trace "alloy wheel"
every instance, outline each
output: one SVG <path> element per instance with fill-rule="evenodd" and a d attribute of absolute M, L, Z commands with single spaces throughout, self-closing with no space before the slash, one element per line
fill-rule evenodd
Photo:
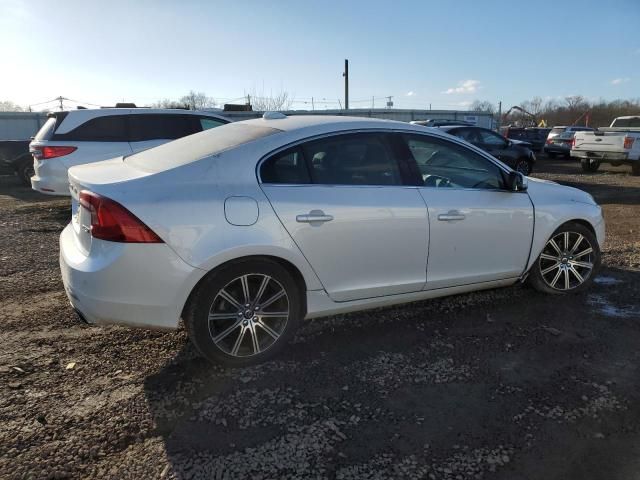
<path fill-rule="evenodd" d="M 591 275 L 594 269 L 595 253 L 593 247 L 585 236 L 576 232 L 565 231 L 557 234 L 548 241 L 539 258 L 540 273 L 545 283 L 554 290 L 566 291 L 574 289 L 583 284 Z"/>
<path fill-rule="evenodd" d="M 223 287 L 216 295 L 209 310 L 208 321 L 209 333 L 215 345 L 226 354 L 236 357 L 249 357 L 265 351 L 271 347 L 284 332 L 290 313 L 289 299 L 283 285 L 271 276 L 256 273 L 239 276 Z"/>

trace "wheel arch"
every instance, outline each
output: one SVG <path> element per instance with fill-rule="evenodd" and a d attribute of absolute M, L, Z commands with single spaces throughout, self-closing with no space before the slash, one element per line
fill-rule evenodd
<path fill-rule="evenodd" d="M 205 273 L 192 288 L 183 305 L 181 311 L 181 317 L 185 316 L 185 310 L 189 308 L 194 295 L 206 280 L 220 270 L 234 264 L 248 261 L 267 260 L 277 263 L 289 272 L 301 288 L 300 294 L 305 316 L 307 312 L 307 298 L 306 294 L 308 287 L 304 276 L 297 266 L 288 260 L 274 255 L 262 254 L 250 255 L 233 258 L 221 263 Z"/>

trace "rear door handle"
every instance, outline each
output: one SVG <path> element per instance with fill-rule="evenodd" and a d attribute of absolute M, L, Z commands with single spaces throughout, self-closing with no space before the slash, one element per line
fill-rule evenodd
<path fill-rule="evenodd" d="M 327 215 L 321 210 L 313 210 L 307 214 L 296 215 L 296 221 L 300 223 L 322 223 L 330 221 L 335 218 L 331 215 Z"/>
<path fill-rule="evenodd" d="M 438 215 L 438 220 L 441 221 L 457 221 L 466 219 L 465 215 L 456 210 L 452 210 L 447 213 Z"/>

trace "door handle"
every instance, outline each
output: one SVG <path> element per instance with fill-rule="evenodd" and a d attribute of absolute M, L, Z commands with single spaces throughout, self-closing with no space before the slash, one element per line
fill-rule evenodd
<path fill-rule="evenodd" d="M 463 220 L 466 218 L 465 215 L 456 210 L 452 210 L 447 213 L 438 215 L 438 220 L 443 221 L 454 221 Z"/>
<path fill-rule="evenodd" d="M 307 214 L 296 215 L 296 221 L 300 223 L 322 223 L 330 221 L 335 218 L 331 215 L 326 215 L 323 211 L 319 210 L 313 210 Z"/>

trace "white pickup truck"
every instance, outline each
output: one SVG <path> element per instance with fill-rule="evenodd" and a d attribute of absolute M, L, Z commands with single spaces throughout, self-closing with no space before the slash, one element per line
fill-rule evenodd
<path fill-rule="evenodd" d="M 631 165 L 633 175 L 640 176 L 640 116 L 625 116 L 615 118 L 609 127 L 601 128 L 596 131 L 577 132 L 574 136 L 571 151 L 571 156 L 580 159 L 583 170 L 589 172 L 597 171 L 601 163 L 608 163 L 615 166 L 626 164 Z"/>

